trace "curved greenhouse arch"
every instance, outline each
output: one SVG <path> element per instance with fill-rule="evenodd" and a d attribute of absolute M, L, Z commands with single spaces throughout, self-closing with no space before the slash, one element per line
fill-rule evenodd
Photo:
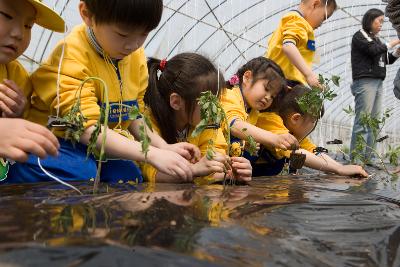
<path fill-rule="evenodd" d="M 147 56 L 169 57 L 184 51 L 192 51 L 201 53 L 214 60 L 227 77 L 233 74 L 240 65 L 252 58 L 264 54 L 267 46 L 267 41 L 276 27 L 281 16 L 290 10 L 295 9 L 299 1 L 291 0 L 248 0 L 244 1 L 236 0 L 164 0 L 165 7 L 163 17 L 159 27 L 150 34 L 145 45 Z M 317 46 L 321 55 L 321 61 L 315 65 L 316 72 L 327 75 L 334 74 L 342 77 L 341 86 L 337 89 L 338 97 L 326 106 L 326 115 L 321 125 L 315 134 L 315 138 L 319 139 L 321 132 L 348 139 L 348 131 L 352 124 L 352 119 L 341 110 L 354 102 L 350 90 L 351 79 L 350 48 L 352 35 L 359 29 L 362 16 L 369 8 L 379 8 L 384 10 L 385 4 L 380 0 L 337 0 L 339 8 L 329 20 L 316 31 Z M 62 34 L 52 33 L 35 26 L 33 30 L 31 45 L 21 59 L 25 66 L 30 70 L 34 70 L 40 62 L 44 60 L 58 41 L 63 38 Z M 390 134 L 391 139 L 386 142 L 400 142 L 399 127 L 398 119 L 400 114 L 399 102 L 394 96 L 392 90 L 392 83 L 400 63 L 388 67 L 387 77 L 384 83 L 384 107 L 394 107 L 394 113 L 388 122 L 385 130 Z M 45 0 L 44 2 L 53 7 L 62 14 L 70 29 L 81 22 L 77 9 L 79 0 Z M 381 35 L 386 41 L 398 36 L 387 21 Z M 333 126 L 337 134 L 331 132 Z"/>

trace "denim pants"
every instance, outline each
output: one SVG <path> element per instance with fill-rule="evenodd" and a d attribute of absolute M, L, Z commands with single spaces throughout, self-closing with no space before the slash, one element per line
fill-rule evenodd
<path fill-rule="evenodd" d="M 79 143 L 74 145 L 70 142 L 59 138 L 60 146 L 58 157 L 49 156 L 45 159 L 41 160 L 41 165 L 49 172 L 62 180 L 67 182 L 78 181 L 86 181 L 96 176 L 97 168 L 97 162 L 93 156 L 86 157 L 87 146 Z M 103 163 L 100 176 L 102 182 L 113 183 L 134 181 L 141 182 L 143 181 L 142 175 L 140 169 L 131 161 L 119 159 L 120 160 L 109 160 Z M 38 164 L 38 156 L 30 155 L 26 163 L 16 163 L 11 166 L 8 177 L 4 182 L 9 184 L 20 183 L 31 183 L 49 181 L 54 181 L 41 170 Z"/>
<path fill-rule="evenodd" d="M 383 91 L 383 80 L 379 79 L 367 78 L 364 78 L 353 81 L 351 88 L 351 91 L 355 98 L 355 110 L 356 116 L 354 122 L 352 136 L 351 140 L 350 151 L 353 151 L 356 145 L 357 137 L 359 134 L 363 135 L 364 139 L 369 147 L 376 148 L 376 144 L 374 144 L 374 137 L 371 129 L 364 129 L 360 122 L 361 117 L 362 113 L 366 113 L 371 114 L 372 117 L 376 117 L 381 116 L 382 99 Z M 366 157 L 366 158 L 373 157 L 369 148 L 365 150 L 360 153 Z"/>

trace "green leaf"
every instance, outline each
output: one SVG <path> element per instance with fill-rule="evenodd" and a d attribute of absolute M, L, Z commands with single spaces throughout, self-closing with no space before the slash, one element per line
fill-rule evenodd
<path fill-rule="evenodd" d="M 198 125 L 196 127 L 192 133 L 191 136 L 194 138 L 198 136 L 206 129 L 208 125 L 208 121 L 207 121 L 204 119 L 202 119 Z"/>
<path fill-rule="evenodd" d="M 251 156 L 256 156 L 257 154 L 257 143 L 254 138 L 250 135 L 248 135 L 247 140 L 248 145 L 247 148 L 247 153 L 248 151 Z"/>
<path fill-rule="evenodd" d="M 149 149 L 151 141 L 150 137 L 148 136 L 146 131 L 145 128 L 144 124 L 143 124 L 139 126 L 139 136 L 141 140 L 141 145 L 142 151 L 140 152 L 144 153 L 145 157 L 146 158 L 147 158 L 147 154 L 149 151 Z"/>
<path fill-rule="evenodd" d="M 151 121 L 149 117 L 145 115 L 143 115 L 143 119 L 147 127 L 152 131 L 153 131 L 153 129 Z"/>
<path fill-rule="evenodd" d="M 140 112 L 137 106 L 132 106 L 132 107 L 129 113 L 129 119 L 132 120 L 137 120 L 140 116 Z"/>
<path fill-rule="evenodd" d="M 101 129 L 101 125 L 100 121 L 98 121 L 95 126 L 95 128 L 92 133 L 90 138 L 89 141 L 87 148 L 87 157 L 85 158 L 89 158 L 90 154 L 94 154 L 97 149 L 97 142 Z"/>
<path fill-rule="evenodd" d="M 319 82 L 321 85 L 325 84 L 325 80 L 323 76 L 324 75 L 319 74 Z"/>
<path fill-rule="evenodd" d="M 339 87 L 340 85 L 340 77 L 338 76 L 333 75 L 331 79 L 335 86 Z"/>
<path fill-rule="evenodd" d="M 207 149 L 206 156 L 208 160 L 213 160 L 214 158 L 215 153 L 213 149 L 209 148 L 211 149 Z"/>
<path fill-rule="evenodd" d="M 226 129 L 223 129 L 223 133 L 228 143 L 228 148 L 227 152 L 228 154 L 230 143 L 230 132 L 229 125 L 227 122 L 226 115 L 220 103 L 219 98 L 210 91 L 206 91 L 201 93 L 198 99 L 198 104 L 200 107 L 200 115 L 201 119 L 199 123 L 195 128 L 191 136 L 196 137 L 199 135 L 211 125 L 219 125 L 223 124 Z M 214 154 L 214 146 L 213 142 L 210 142 L 208 149 L 206 153 L 207 158 L 211 159 Z"/>
<path fill-rule="evenodd" d="M 299 98 L 297 101 L 300 108 L 303 112 L 312 116 L 316 118 L 320 117 L 322 106 L 323 108 L 324 101 L 332 101 L 338 95 L 330 89 L 329 84 L 330 80 L 324 78 L 320 73 L 319 77 L 319 81 L 324 89 L 324 90 L 314 87 L 308 92 Z"/>
<path fill-rule="evenodd" d="M 350 105 L 349 105 L 347 109 L 345 108 L 343 108 L 343 111 L 348 114 L 354 116 L 355 116 L 355 112 Z"/>

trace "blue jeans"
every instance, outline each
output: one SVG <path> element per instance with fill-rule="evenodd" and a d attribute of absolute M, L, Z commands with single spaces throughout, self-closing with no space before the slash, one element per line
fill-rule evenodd
<path fill-rule="evenodd" d="M 355 98 L 355 110 L 356 116 L 354 122 L 352 136 L 351 140 L 350 151 L 353 151 L 356 145 L 357 137 L 358 135 L 362 135 L 366 141 L 369 147 L 376 148 L 376 142 L 374 145 L 374 137 L 371 129 L 366 129 L 361 125 L 360 120 L 362 113 L 366 113 L 371 114 L 372 117 L 377 117 L 381 116 L 382 98 L 383 90 L 382 86 L 383 80 L 379 79 L 367 78 L 363 78 L 354 81 L 351 87 L 351 91 Z M 363 156 L 367 158 L 373 157 L 370 149 L 363 150 L 365 151 L 360 151 Z"/>
<path fill-rule="evenodd" d="M 97 168 L 97 162 L 92 155 L 86 158 L 87 146 L 79 143 L 74 145 L 70 142 L 59 138 L 60 146 L 58 158 L 50 156 L 40 161 L 44 169 L 62 180 L 67 182 L 78 181 L 87 181 L 96 176 Z M 140 169 L 131 161 L 117 159 L 119 160 L 109 160 L 102 163 L 102 168 L 100 178 L 102 182 L 115 183 L 121 181 L 125 182 L 132 181 L 142 182 L 143 180 Z M 27 162 L 23 163 L 16 163 L 10 166 L 8 177 L 3 183 L 29 183 L 49 181 L 54 181 L 41 170 L 38 164 L 38 156 L 30 155 Z"/>

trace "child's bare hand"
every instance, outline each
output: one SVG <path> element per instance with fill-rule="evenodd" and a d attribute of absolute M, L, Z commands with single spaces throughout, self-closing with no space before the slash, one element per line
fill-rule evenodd
<path fill-rule="evenodd" d="M 305 77 L 307 82 L 309 86 L 313 87 L 317 87 L 322 89 L 322 85 L 320 84 L 318 76 L 313 72 L 312 73 L 308 75 Z"/>
<path fill-rule="evenodd" d="M 8 158 L 16 161 L 23 162 L 27 160 L 30 153 L 36 155 L 41 158 L 44 158 L 48 155 L 57 156 L 59 147 L 59 144 L 57 139 L 49 130 L 42 126 L 31 122 L 20 119 L 4 119 L 0 119 L 0 157 Z"/>
<path fill-rule="evenodd" d="M 250 161 L 245 158 L 241 157 L 232 157 L 231 159 L 234 178 L 240 181 L 248 182 L 251 181 L 252 177 L 252 167 Z"/>
<path fill-rule="evenodd" d="M 5 79 L 1 85 L 0 83 L 0 109 L 2 112 L 2 117 L 7 118 L 17 118 L 22 117 L 27 100 L 23 92 L 16 83 L 10 80 Z"/>
<path fill-rule="evenodd" d="M 193 174 L 190 165 L 189 161 L 184 158 L 175 152 L 158 148 L 152 147 L 148 153 L 147 159 L 150 164 L 154 166 L 157 170 L 168 175 L 180 178 L 183 182 L 191 182 L 193 179 Z"/>
<path fill-rule="evenodd" d="M 177 153 L 192 163 L 195 163 L 199 161 L 201 157 L 201 153 L 198 147 L 192 144 L 185 142 L 179 142 L 181 143 L 170 144 L 164 148 L 167 150 L 173 151 Z"/>
<path fill-rule="evenodd" d="M 299 147 L 299 143 L 297 139 L 292 135 L 288 133 L 287 134 L 283 134 L 275 135 L 274 141 L 273 139 L 272 142 L 272 146 L 279 149 L 286 150 L 297 150 Z"/>
<path fill-rule="evenodd" d="M 368 177 L 368 173 L 360 166 L 356 165 L 344 165 L 339 169 L 338 174 L 344 176 L 360 176 L 364 178 Z"/>
<path fill-rule="evenodd" d="M 389 42 L 389 48 L 391 48 L 395 47 L 395 46 L 400 44 L 400 40 L 398 39 L 396 39 Z"/>
<path fill-rule="evenodd" d="M 220 153 L 216 152 L 212 160 L 207 159 L 206 155 L 199 161 L 196 164 L 192 165 L 192 170 L 195 176 L 201 177 L 202 176 L 207 176 L 213 173 L 222 173 L 230 169 L 232 169 L 231 168 L 228 161 L 228 157 Z"/>

